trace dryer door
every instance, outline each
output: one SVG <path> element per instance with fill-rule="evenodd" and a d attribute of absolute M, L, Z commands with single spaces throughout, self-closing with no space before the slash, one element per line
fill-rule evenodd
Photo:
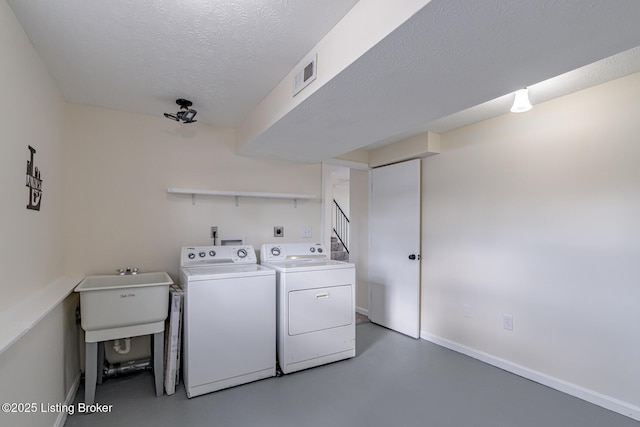
<path fill-rule="evenodd" d="M 289 329 L 288 334 L 291 336 L 344 326 L 352 323 L 353 316 L 352 285 L 339 286 L 293 291 L 288 293 L 289 315 Z"/>

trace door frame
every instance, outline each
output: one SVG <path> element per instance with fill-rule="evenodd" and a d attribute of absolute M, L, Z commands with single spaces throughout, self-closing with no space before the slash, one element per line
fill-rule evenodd
<path fill-rule="evenodd" d="M 336 159 L 332 159 L 322 162 L 322 203 L 321 228 L 320 241 L 328 248 L 330 248 L 332 231 L 331 224 L 332 217 L 331 178 L 331 168 L 336 166 L 348 168 L 352 170 L 371 171 L 368 163 L 359 162 Z M 350 262 L 356 263 L 356 312 L 368 316 L 368 301 L 358 306 L 358 301 L 364 299 L 363 293 L 368 295 L 368 248 L 369 247 L 368 236 L 360 236 L 360 240 L 366 239 L 363 250 L 367 252 L 363 254 L 359 254 L 357 248 L 350 255 Z M 367 208 L 366 216 L 370 214 L 367 200 Z M 367 188 L 362 191 L 369 191 L 369 186 L 367 181 Z M 350 241 L 355 245 L 355 238 Z M 352 223 L 360 219 L 352 219 Z M 350 226 L 353 230 L 354 225 Z"/>

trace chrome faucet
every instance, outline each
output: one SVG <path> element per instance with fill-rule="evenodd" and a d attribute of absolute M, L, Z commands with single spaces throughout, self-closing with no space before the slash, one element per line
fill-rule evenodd
<path fill-rule="evenodd" d="M 127 267 L 126 270 L 122 268 L 117 269 L 118 274 L 121 275 L 134 275 L 138 274 L 139 270 L 137 267 L 131 268 L 132 267 Z"/>

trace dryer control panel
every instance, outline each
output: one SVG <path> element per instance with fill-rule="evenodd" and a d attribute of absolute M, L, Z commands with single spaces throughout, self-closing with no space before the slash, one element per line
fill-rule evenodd
<path fill-rule="evenodd" d="M 261 262 L 279 262 L 297 260 L 308 260 L 329 259 L 329 254 L 322 243 L 315 243 L 311 244 L 307 243 L 286 243 L 282 244 L 265 244 L 261 246 L 260 256 Z"/>
<path fill-rule="evenodd" d="M 213 264 L 253 264 L 257 263 L 256 255 L 253 246 L 249 245 L 236 245 L 232 246 L 194 246 L 182 248 L 180 261 L 181 267 L 206 265 Z"/>

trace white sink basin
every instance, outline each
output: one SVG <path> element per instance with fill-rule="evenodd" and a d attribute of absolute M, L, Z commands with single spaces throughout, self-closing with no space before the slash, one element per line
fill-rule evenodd
<path fill-rule="evenodd" d="M 76 286 L 75 291 L 80 293 L 81 319 L 82 327 L 85 331 L 85 341 L 89 343 L 156 333 L 164 330 L 164 322 L 168 315 L 169 286 L 174 283 L 166 272 L 152 272 L 133 275 L 101 275 L 87 276 Z"/>

